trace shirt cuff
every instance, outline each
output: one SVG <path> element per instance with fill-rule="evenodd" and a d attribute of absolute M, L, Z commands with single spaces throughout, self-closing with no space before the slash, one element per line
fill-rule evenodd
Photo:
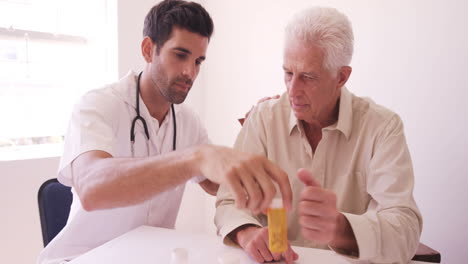
<path fill-rule="evenodd" d="M 357 242 L 359 251 L 359 254 L 355 254 L 358 253 L 340 249 L 336 249 L 331 247 L 328 247 L 339 254 L 355 260 L 357 258 L 360 260 L 366 260 L 373 259 L 376 255 L 377 250 L 378 246 L 378 242 L 376 236 L 376 229 L 375 231 L 373 225 L 366 216 L 362 215 L 358 215 L 346 213 L 342 213 L 347 219 L 350 224 Z"/>
<path fill-rule="evenodd" d="M 188 181 L 192 184 L 197 184 L 202 182 L 207 179 L 206 177 L 202 176 L 195 176 Z"/>
<path fill-rule="evenodd" d="M 359 258 L 359 254 L 356 252 L 349 250 L 342 249 L 333 247 L 329 245 L 328 244 L 328 248 L 338 254 L 349 259 L 350 260 L 358 260 Z"/>
<path fill-rule="evenodd" d="M 254 219 L 250 219 L 245 218 L 241 219 L 238 219 L 222 226 L 223 227 L 219 230 L 219 234 L 221 235 L 224 245 L 234 246 L 238 246 L 235 242 L 230 239 L 228 235 L 237 228 L 243 225 L 249 225 L 247 224 L 255 225 L 261 227 L 263 226 L 260 223 Z"/>
<path fill-rule="evenodd" d="M 105 144 L 88 144 L 86 145 L 78 146 L 76 151 L 71 150 L 74 146 L 69 147 L 65 146 L 64 154 L 62 155 L 59 166 L 57 178 L 58 178 L 58 181 L 64 185 L 71 187 L 72 185 L 72 176 L 71 163 L 78 157 L 85 152 L 97 150 L 106 152 L 113 156 L 114 156 L 114 152 L 112 146 Z"/>

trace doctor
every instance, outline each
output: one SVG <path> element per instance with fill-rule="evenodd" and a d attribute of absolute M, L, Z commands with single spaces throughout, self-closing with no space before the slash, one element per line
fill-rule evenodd
<path fill-rule="evenodd" d="M 130 72 L 118 82 L 86 94 L 74 109 L 66 138 L 64 154 L 60 164 L 58 179 L 64 184 L 72 187 L 73 201 L 67 225 L 40 254 L 38 263 L 59 263 L 70 260 L 140 225 L 149 225 L 173 229 L 186 181 L 198 182 L 207 193 L 216 194 L 219 183 L 226 183 L 234 193 L 237 206 L 256 212 L 265 211 L 275 194 L 274 181 L 279 185 L 286 205 L 291 206 L 292 194 L 287 176 L 281 169 L 263 157 L 240 152 L 229 148 L 210 145 L 205 129 L 196 115 L 181 103 L 185 100 L 204 60 L 210 37 L 213 31 L 213 24 L 209 15 L 203 7 L 196 3 L 177 0 L 165 0 L 152 8 L 145 19 L 141 49 L 146 65 L 141 73 Z"/>

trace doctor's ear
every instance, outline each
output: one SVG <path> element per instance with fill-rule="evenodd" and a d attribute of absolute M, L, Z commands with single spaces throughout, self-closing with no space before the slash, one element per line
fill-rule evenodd
<path fill-rule="evenodd" d="M 153 52 L 155 52 L 155 45 L 156 45 L 152 40 L 152 39 L 146 36 L 143 40 L 141 44 L 141 48 L 142 54 L 144 58 L 147 63 L 151 63 L 152 61 L 153 56 Z"/>

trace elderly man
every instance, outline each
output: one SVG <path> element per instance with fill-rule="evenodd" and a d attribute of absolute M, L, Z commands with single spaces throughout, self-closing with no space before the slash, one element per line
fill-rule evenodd
<path fill-rule="evenodd" d="M 353 51 L 353 35 L 351 26 L 346 16 L 331 8 L 311 8 L 297 15 L 287 26 L 283 66 L 287 92 L 278 99 L 273 99 L 263 103 L 254 109 L 244 124 L 235 144 L 237 149 L 267 156 L 287 172 L 293 189 L 293 209 L 288 211 L 288 239 L 292 245 L 308 247 L 328 248 L 350 258 L 375 262 L 408 262 L 416 251 L 422 227 L 422 219 L 412 194 L 414 182 L 412 163 L 404 135 L 402 122 L 398 115 L 368 99 L 360 98 L 349 92 L 345 85 L 352 71 L 349 65 Z M 272 254 L 268 248 L 268 231 L 265 214 L 255 214 L 235 207 L 233 197 L 226 186 L 221 185 L 218 195 L 215 223 L 225 243 L 235 242 L 258 262 L 277 260 L 283 258 L 290 263 L 299 256 L 290 248 L 281 254 Z"/>

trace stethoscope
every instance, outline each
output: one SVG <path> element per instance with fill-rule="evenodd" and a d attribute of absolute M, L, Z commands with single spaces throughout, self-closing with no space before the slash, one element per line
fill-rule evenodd
<path fill-rule="evenodd" d="M 147 124 L 145 120 L 140 114 L 139 102 L 140 88 L 140 80 L 142 75 L 142 71 L 140 73 L 137 80 L 136 91 L 136 112 L 137 114 L 135 118 L 133 119 L 131 127 L 130 134 L 131 147 L 132 157 L 134 157 L 134 153 L 135 133 L 135 125 L 138 120 L 140 120 L 143 125 L 145 134 L 147 139 L 146 143 L 147 147 L 147 156 L 149 156 L 149 138 L 150 138 Z M 173 149 L 175 152 L 176 148 L 176 118 L 175 113 L 174 106 L 175 105 L 171 104 L 171 109 L 173 120 L 173 132 L 174 130 L 173 139 Z"/>

